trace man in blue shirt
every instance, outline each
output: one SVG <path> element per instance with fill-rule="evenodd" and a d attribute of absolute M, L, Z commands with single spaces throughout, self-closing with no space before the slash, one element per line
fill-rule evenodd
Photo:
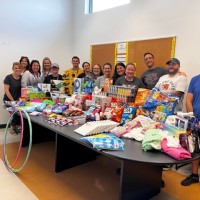
<path fill-rule="evenodd" d="M 186 98 L 186 107 L 188 112 L 193 112 L 195 117 L 199 119 L 200 121 L 200 92 L 199 88 L 200 84 L 200 75 L 196 75 L 198 76 L 193 77 L 190 82 Z M 186 186 L 188 186 L 194 183 L 199 183 L 198 166 L 199 168 L 199 159 L 192 162 L 192 174 L 188 177 L 181 181 L 181 185 Z"/>

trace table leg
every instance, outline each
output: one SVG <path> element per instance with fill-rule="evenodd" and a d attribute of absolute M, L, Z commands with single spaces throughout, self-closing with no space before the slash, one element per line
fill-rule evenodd
<path fill-rule="evenodd" d="M 120 195 L 119 199 L 122 200 L 148 200 L 159 193 L 161 189 L 162 171 L 162 166 L 152 165 L 144 163 L 140 163 L 131 161 L 124 160 L 122 162 L 120 182 Z"/>
<path fill-rule="evenodd" d="M 56 134 L 56 146 L 55 171 L 58 172 L 59 172 L 72 167 L 77 166 L 84 163 L 95 160 L 96 158 L 97 153 L 93 150 L 80 144 L 69 139 L 59 134 Z"/>
<path fill-rule="evenodd" d="M 55 132 L 51 131 L 44 127 L 33 122 L 32 123 L 32 143 L 35 144 L 48 141 L 55 141 Z M 29 131 L 29 127 L 27 119 L 24 119 L 24 134 L 22 143 L 22 147 L 28 146 L 29 145 L 30 135 Z"/>

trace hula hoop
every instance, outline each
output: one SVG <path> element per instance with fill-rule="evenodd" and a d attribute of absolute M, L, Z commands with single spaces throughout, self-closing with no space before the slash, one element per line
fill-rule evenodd
<path fill-rule="evenodd" d="M 16 109 L 15 110 L 12 114 L 8 121 L 7 125 L 6 126 L 4 140 L 4 162 L 7 168 L 12 172 L 18 172 L 22 170 L 26 164 L 30 155 L 30 153 L 32 145 L 32 126 L 30 118 L 28 114 L 25 110 L 21 109 L 22 110 Z M 20 144 L 18 150 L 17 155 L 12 165 L 9 162 L 7 157 L 6 146 L 6 138 L 8 130 L 8 128 L 13 116 L 16 112 L 19 112 L 22 124 L 21 134 L 20 139 Z M 18 161 L 21 150 L 22 143 L 24 131 L 23 129 L 24 129 L 23 117 L 22 112 L 24 113 L 28 121 L 29 127 L 30 137 L 28 151 L 26 158 L 24 162 L 21 167 L 17 169 L 12 167 L 14 167 L 14 166 L 17 162 Z"/>
<path fill-rule="evenodd" d="M 22 112 L 21 110 L 14 110 L 11 115 L 10 117 L 12 121 L 12 118 L 17 111 L 18 111 L 21 119 L 21 129 L 20 142 L 20 146 L 19 144 L 17 155 L 12 165 L 13 168 L 14 166 L 17 162 L 21 151 L 21 149 L 23 138 L 24 124 Z M 5 137 L 4 143 L 6 144 L 6 139 Z"/>

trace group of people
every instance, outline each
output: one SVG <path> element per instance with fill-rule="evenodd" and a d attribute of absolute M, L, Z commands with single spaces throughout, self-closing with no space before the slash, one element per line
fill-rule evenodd
<path fill-rule="evenodd" d="M 21 95 L 21 88 L 31 86 L 37 86 L 38 83 L 49 83 L 53 80 L 62 80 L 67 78 L 71 95 L 73 92 L 73 84 L 74 78 L 85 78 L 92 79 L 95 83 L 94 85 L 101 89 L 106 78 L 112 78 L 114 85 L 135 85 L 141 88 L 153 89 L 155 86 L 162 92 L 175 95 L 181 98 L 182 100 L 187 90 L 186 101 L 186 108 L 188 112 L 193 112 L 196 118 L 200 119 L 200 92 L 199 88 L 200 80 L 200 75 L 193 77 L 188 87 L 186 74 L 180 71 L 180 61 L 176 58 L 172 58 L 166 62 L 167 67 L 166 68 L 155 66 L 153 53 L 148 52 L 144 54 L 144 62 L 148 68 L 139 79 L 135 76 L 136 66 L 132 63 L 128 63 L 126 66 L 122 63 L 117 63 L 114 69 L 114 73 L 112 76 L 112 65 L 107 62 L 101 67 L 98 63 L 90 67 L 90 63 L 86 62 L 82 63 L 82 68 L 79 67 L 80 63 L 79 57 L 75 56 L 71 59 L 72 67 L 65 71 L 63 75 L 59 75 L 59 65 L 56 63 L 51 63 L 50 59 L 46 57 L 43 59 L 42 66 L 42 71 L 38 60 L 29 61 L 28 57 L 22 56 L 19 62 L 15 62 L 12 67 L 13 73 L 6 76 L 4 82 L 4 89 L 5 93 L 3 101 L 17 101 Z M 192 162 L 192 174 L 180 183 L 185 186 L 199 182 L 198 170 L 199 160 L 197 160 Z M 17 125 L 16 120 L 13 118 L 11 125 L 11 132 L 15 132 Z"/>

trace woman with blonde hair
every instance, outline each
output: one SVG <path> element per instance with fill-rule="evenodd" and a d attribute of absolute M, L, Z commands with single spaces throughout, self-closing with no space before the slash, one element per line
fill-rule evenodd
<path fill-rule="evenodd" d="M 43 83 L 45 78 L 45 77 L 49 75 L 51 75 L 51 63 L 52 65 L 50 58 L 46 57 L 45 57 L 42 62 L 42 75 L 41 78 Z"/>

